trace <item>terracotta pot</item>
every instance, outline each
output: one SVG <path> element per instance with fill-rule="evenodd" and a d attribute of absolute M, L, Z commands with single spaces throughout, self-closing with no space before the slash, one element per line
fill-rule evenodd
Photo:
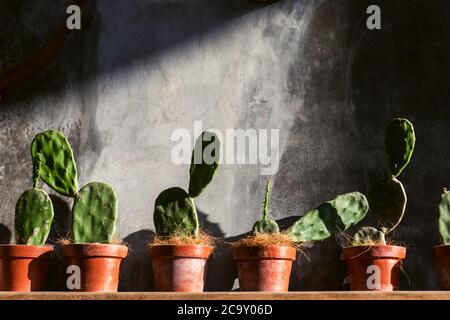
<path fill-rule="evenodd" d="M 406 248 L 398 246 L 384 245 L 378 245 L 374 246 L 360 246 L 345 248 L 343 252 L 344 259 L 346 260 L 351 289 L 354 291 L 391 291 L 399 289 L 400 283 L 401 262 L 406 256 Z"/>
<path fill-rule="evenodd" d="M 69 266 L 74 265 L 79 267 L 81 276 L 79 289 L 68 288 L 72 291 L 93 292 L 117 292 L 118 286 L 120 269 L 122 261 L 128 254 L 128 247 L 123 245 L 117 245 L 93 243 L 89 244 L 71 244 L 62 246 L 63 253 Z"/>
<path fill-rule="evenodd" d="M 150 248 L 150 255 L 152 262 L 155 291 L 162 291 L 185 292 L 203 292 L 204 287 L 205 271 L 206 263 L 213 251 L 213 247 L 201 245 L 155 245 Z"/>
<path fill-rule="evenodd" d="M 47 275 L 48 266 L 53 248 L 52 246 L 13 245 L 0 245 L 0 291 L 18 291 L 22 292 L 39 291 L 43 291 Z"/>
<path fill-rule="evenodd" d="M 442 290 L 450 290 L 450 245 L 441 245 L 433 247 L 433 254 L 436 264 L 440 281 L 440 285 Z"/>
<path fill-rule="evenodd" d="M 240 287 L 240 291 L 257 291 L 286 292 L 289 288 L 289 281 L 293 262 L 296 258 L 296 249 L 289 246 L 277 246 L 243 246 L 235 247 L 233 256 L 237 266 Z"/>

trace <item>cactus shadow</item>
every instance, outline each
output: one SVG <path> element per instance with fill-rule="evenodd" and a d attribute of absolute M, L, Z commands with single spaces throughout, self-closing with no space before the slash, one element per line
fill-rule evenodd
<path fill-rule="evenodd" d="M 48 275 L 45 287 L 46 291 L 68 291 L 65 285 L 66 277 L 65 271 L 66 265 L 61 248 L 58 244 L 58 240 L 62 238 L 69 238 L 70 234 L 72 217 L 70 202 L 58 195 L 54 194 L 50 194 L 50 195 L 54 210 L 54 216 L 48 238 L 48 243 L 54 246 L 54 250 L 52 254 L 52 259 L 50 259 L 48 270 Z"/>
<path fill-rule="evenodd" d="M 199 211 L 199 218 L 202 223 L 204 230 L 208 232 L 208 228 L 215 231 L 209 233 L 220 239 L 217 244 L 213 256 L 209 262 L 205 287 L 205 291 L 238 291 L 239 289 L 237 268 L 233 258 L 233 252 L 231 243 L 238 241 L 250 235 L 251 231 L 234 236 L 223 238 L 224 234 L 218 225 L 207 220 L 207 215 Z M 277 220 L 280 229 L 285 229 L 294 223 L 299 217 L 296 216 L 289 217 Z M 294 277 L 291 277 L 291 290 L 299 289 L 298 288 L 297 282 Z M 295 274 L 297 270 L 295 267 L 299 262 L 294 263 L 293 273 Z"/>
<path fill-rule="evenodd" d="M 60 239 L 69 237 L 71 230 L 72 213 L 70 204 L 63 198 L 55 194 L 51 194 L 50 197 L 53 204 L 54 210 L 54 216 L 51 228 L 49 234 L 48 239 L 49 243 L 54 244 Z"/>
<path fill-rule="evenodd" d="M 66 276 L 65 271 L 67 266 L 63 256 L 61 246 L 57 245 L 54 245 L 54 250 L 52 253 L 52 257 L 49 264 L 48 269 L 48 274 L 45 285 L 45 291 L 68 291 L 66 284 Z"/>
<path fill-rule="evenodd" d="M 343 283 L 346 276 L 346 269 L 345 262 L 341 260 L 341 247 L 333 237 L 313 244 L 305 244 L 303 248 L 304 252 L 297 255 L 297 259 L 293 262 L 289 288 L 290 291 L 310 291 L 333 290 L 347 290 L 350 288 Z M 281 230 L 285 230 L 298 220 L 301 216 L 291 216 L 277 220 Z M 328 228 L 335 227 L 336 223 L 342 222 L 339 216 L 339 220 L 327 221 L 330 219 L 324 220 Z M 322 206 L 318 208 L 324 214 L 329 208 Z M 324 268 L 324 265 L 333 266 L 333 272 L 328 268 Z"/>
<path fill-rule="evenodd" d="M 153 231 L 145 229 L 132 233 L 123 239 L 125 243 L 129 248 L 129 252 L 127 258 L 122 262 L 119 285 L 119 291 L 149 291 L 154 289 L 153 281 L 153 272 L 151 262 L 148 251 L 148 245 L 151 239 L 155 234 Z"/>
<path fill-rule="evenodd" d="M 1 223 L 0 226 L 0 244 L 9 244 L 11 240 L 12 236 L 12 232 L 10 230 L 5 224 Z"/>
<path fill-rule="evenodd" d="M 215 237 L 216 238 L 215 249 L 213 254 L 207 265 L 205 284 L 205 291 L 228 291 L 232 290 L 237 277 L 237 273 L 232 256 L 232 249 L 229 243 L 235 241 L 244 236 L 244 235 L 234 237 L 224 238 L 225 234 L 218 223 L 211 222 L 209 219 L 207 214 L 198 209 L 197 210 L 200 224 L 203 231 Z"/>

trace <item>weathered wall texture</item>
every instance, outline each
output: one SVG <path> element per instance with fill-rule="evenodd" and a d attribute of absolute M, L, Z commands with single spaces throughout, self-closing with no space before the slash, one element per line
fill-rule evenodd
<path fill-rule="evenodd" d="M 68 34 L 63 51 L 49 67 L 15 96 L 0 101 L 0 216 L 3 243 L 8 241 L 8 229 L 12 234 L 14 205 L 21 192 L 31 186 L 30 142 L 36 133 L 49 128 L 59 129 L 67 135 L 74 146 L 81 185 L 94 180 L 110 182 L 119 193 L 118 235 L 134 248 L 122 271 L 121 290 L 150 290 L 152 286 L 150 263 L 145 251 L 146 243 L 153 232 L 152 216 L 154 199 L 164 188 L 188 185 L 188 166 L 174 166 L 170 159 L 171 133 L 178 128 L 185 128 L 192 132 L 194 120 L 202 120 L 204 128 L 269 128 L 280 129 L 280 169 L 273 178 L 272 215 L 283 222 L 341 193 L 357 190 L 366 193 L 370 183 L 384 175 L 383 142 L 385 124 L 394 116 L 407 117 L 415 123 L 418 140 L 414 159 L 402 176 L 409 198 L 406 216 L 393 239 L 408 246 L 408 258 L 405 263 L 404 289 L 436 289 L 437 283 L 430 247 L 438 242 L 435 220 L 435 206 L 441 187 L 450 183 L 449 95 L 447 74 L 450 70 L 448 37 L 450 9 L 448 1 L 410 0 L 406 1 L 288 0 L 266 5 L 255 4 L 244 0 L 97 0 L 87 5 L 83 14 L 83 29 Z M 254 165 L 223 165 L 212 183 L 197 202 L 204 228 L 216 236 L 232 240 L 247 232 L 259 216 L 265 177 L 259 175 L 259 167 Z M 64 6 L 49 0 L 28 1 L 6 0 L 0 4 L 0 66 L 4 68 L 42 45 L 64 22 Z M 339 259 L 339 245 L 331 239 L 309 248 L 310 261 L 302 256 L 294 267 L 291 290 L 344 290 L 345 267 Z M 207 290 L 231 290 L 236 276 L 229 250 L 222 245 L 210 264 Z M 54 195 L 57 211 L 51 242 L 70 231 L 70 202 Z M 376 2 L 382 7 L 383 28 L 380 32 L 365 29 L 366 7 Z M 49 289 L 63 289 L 61 263 L 52 266 Z"/>

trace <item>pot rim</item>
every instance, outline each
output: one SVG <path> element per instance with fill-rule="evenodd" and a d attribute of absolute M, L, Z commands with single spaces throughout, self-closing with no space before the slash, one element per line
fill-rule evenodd
<path fill-rule="evenodd" d="M 54 245 L 46 245 L 38 246 L 34 245 L 18 244 L 0 244 L 0 258 L 33 258 L 46 259 L 50 259 L 50 256 L 54 249 Z"/>
<path fill-rule="evenodd" d="M 271 245 L 265 246 L 252 246 L 242 245 L 233 248 L 233 259 L 236 260 L 287 260 L 296 261 L 297 251 L 296 247 L 290 246 Z"/>
<path fill-rule="evenodd" d="M 61 245 L 62 249 L 63 255 L 67 257 L 79 257 L 81 258 L 86 257 L 91 258 L 89 257 L 121 258 L 125 258 L 128 254 L 128 248 L 126 245 L 116 244 L 94 243 L 73 243 L 69 244 L 65 244 Z"/>
<path fill-rule="evenodd" d="M 151 258 L 155 260 L 172 259 L 185 258 L 202 259 L 207 260 L 212 254 L 214 247 L 210 245 L 150 245 L 149 250 L 149 254 Z"/>
<path fill-rule="evenodd" d="M 406 258 L 406 247 L 401 246 L 389 245 L 374 245 L 372 246 L 355 246 L 344 248 L 342 251 L 344 259 L 348 261 L 351 260 L 361 260 L 384 259 L 397 259 L 401 260 Z"/>
<path fill-rule="evenodd" d="M 432 248 L 432 250 L 434 258 L 450 258 L 450 245 L 446 245 L 440 244 L 442 245 L 437 245 Z"/>

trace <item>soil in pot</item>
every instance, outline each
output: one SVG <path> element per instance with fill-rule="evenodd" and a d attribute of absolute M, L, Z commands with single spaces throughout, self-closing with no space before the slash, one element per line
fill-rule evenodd
<path fill-rule="evenodd" d="M 150 256 L 152 260 L 152 264 L 155 290 L 160 291 L 185 292 L 203 292 L 204 286 L 205 272 L 206 264 L 213 251 L 213 247 L 209 245 L 158 245 L 150 246 Z"/>
<path fill-rule="evenodd" d="M 343 255 L 347 265 L 348 273 L 351 289 L 354 291 L 388 291 L 399 290 L 400 283 L 401 265 L 402 261 L 406 256 L 406 247 L 387 245 L 376 245 L 374 246 L 356 246 L 343 249 Z"/>
<path fill-rule="evenodd" d="M 13 245 L 0 245 L 0 291 L 15 291 L 19 292 L 42 291 L 44 290 L 48 267 L 53 250 L 52 246 Z"/>
<path fill-rule="evenodd" d="M 234 247 L 233 257 L 237 266 L 239 279 L 240 291 L 256 291 L 279 292 L 287 292 L 289 288 L 289 283 L 293 260 L 295 262 L 297 249 L 295 247 L 289 246 L 270 245 L 262 246 L 247 246 L 241 245 Z"/>
<path fill-rule="evenodd" d="M 441 245 L 433 247 L 433 254 L 436 264 L 440 282 L 440 286 L 442 290 L 450 290 L 450 245 Z"/>
<path fill-rule="evenodd" d="M 80 280 L 77 285 L 76 279 L 72 278 L 73 281 L 69 280 L 71 283 L 68 289 L 72 291 L 91 292 L 117 292 L 119 280 L 120 267 L 123 260 L 128 255 L 128 247 L 124 245 L 90 243 L 85 244 L 67 244 L 62 246 L 63 255 L 65 256 L 68 266 L 75 266 L 79 267 L 80 275 Z M 77 269 L 69 269 L 75 272 L 68 277 L 74 277 Z"/>

